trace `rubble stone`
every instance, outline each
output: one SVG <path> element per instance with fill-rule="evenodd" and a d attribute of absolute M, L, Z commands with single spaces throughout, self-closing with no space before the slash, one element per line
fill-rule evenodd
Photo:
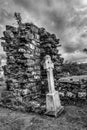
<path fill-rule="evenodd" d="M 61 58 L 58 52 L 59 41 L 54 34 L 51 34 L 44 29 L 45 28 L 40 28 L 35 25 L 31 23 L 22 23 L 22 21 L 19 13 L 15 13 L 15 16 L 18 23 L 18 25 L 17 27 L 6 25 L 6 29 L 3 33 L 4 36 L 1 39 L 5 41 L 1 43 L 3 49 L 6 53 L 6 55 L 7 61 L 5 66 L 3 66 L 4 73 L 6 80 L 6 82 L 7 90 L 12 91 L 13 91 L 14 95 L 16 92 L 16 96 L 20 97 L 20 99 L 25 97 L 27 94 L 30 101 L 31 99 L 32 98 L 37 97 L 38 93 L 40 96 L 45 95 L 45 94 L 48 89 L 46 69 L 45 71 L 43 67 L 44 58 L 46 55 L 50 55 L 52 60 L 54 64 L 54 75 L 56 83 L 58 78 L 58 72 L 59 74 L 58 66 L 62 65 L 63 61 L 63 58 Z"/>

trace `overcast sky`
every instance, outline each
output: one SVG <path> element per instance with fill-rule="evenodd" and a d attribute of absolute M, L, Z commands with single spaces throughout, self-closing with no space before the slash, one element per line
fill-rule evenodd
<path fill-rule="evenodd" d="M 82 50 L 85 48 L 87 48 L 87 0 L 0 0 L 0 36 L 1 36 L 6 24 L 10 24 L 15 25 L 16 22 L 15 21 L 13 17 L 14 12 L 20 12 L 23 20 L 25 22 L 32 22 L 37 25 L 37 26 L 46 28 L 46 30 L 52 32 L 50 33 L 55 33 L 58 38 L 60 38 L 60 42 L 62 46 L 60 49 L 60 52 L 65 59 L 65 60 L 74 61 L 80 61 L 84 62 L 87 61 L 87 54 L 85 54 Z M 1 53 L 3 53 L 3 51 L 1 47 L 0 48 Z"/>

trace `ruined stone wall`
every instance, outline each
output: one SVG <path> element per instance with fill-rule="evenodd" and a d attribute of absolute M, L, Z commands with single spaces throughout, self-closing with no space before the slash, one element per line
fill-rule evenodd
<path fill-rule="evenodd" d="M 27 23 L 25 24 L 21 24 L 21 25 L 17 27 L 9 26 L 7 24 L 6 29 L 7 30 L 3 32 L 4 36 L 2 39 L 6 41 L 2 43 L 3 48 L 6 53 L 7 58 L 7 62 L 5 66 L 3 67 L 5 76 L 6 78 L 6 85 L 8 90 L 20 90 L 21 95 L 23 95 L 23 94 L 22 90 L 26 89 L 26 92 L 30 93 L 29 92 L 29 91 L 35 93 L 37 92 L 38 88 L 37 82 L 40 80 L 40 50 L 39 46 L 40 42 L 38 33 L 38 29 L 35 25 Z"/>
<path fill-rule="evenodd" d="M 43 28 L 40 28 L 39 32 L 40 36 L 40 50 L 41 48 L 40 59 L 42 64 L 41 65 L 41 82 L 42 80 L 41 85 L 41 91 L 42 93 L 46 93 L 48 89 L 47 79 L 46 70 L 44 70 L 43 65 L 44 58 L 46 55 L 50 55 L 53 63 L 54 63 L 54 75 L 55 87 L 59 86 L 58 85 L 59 74 L 62 73 L 61 70 L 61 69 L 63 62 L 63 57 L 62 59 L 60 53 L 59 55 L 58 47 L 60 47 L 59 40 L 59 38 L 58 40 L 55 34 L 52 34 L 48 32 Z"/>
<path fill-rule="evenodd" d="M 48 90 L 47 75 L 46 70 L 43 69 L 44 58 L 46 55 L 50 55 L 53 63 L 54 63 L 54 72 L 55 86 L 58 86 L 58 76 L 61 71 L 60 71 L 59 67 L 62 66 L 63 60 L 58 52 L 59 43 L 59 39 L 57 39 L 55 35 L 48 32 L 43 28 L 39 28 L 33 24 L 31 23 L 22 23 L 21 18 L 19 13 L 15 13 L 15 15 L 18 25 L 17 27 L 6 25 L 6 29 L 3 33 L 4 36 L 1 39 L 5 41 L 0 44 L 2 45 L 3 49 L 6 53 L 6 57 L 7 61 L 5 66 L 3 66 L 4 73 L 5 77 L 7 90 L 2 93 L 2 96 L 0 104 L 13 109 L 19 109 L 25 111 L 30 111 L 39 112 L 41 113 L 45 111 L 45 101 L 46 94 Z"/>
<path fill-rule="evenodd" d="M 46 55 L 50 55 L 52 60 L 54 64 L 54 72 L 55 82 L 55 86 L 57 86 L 58 75 L 60 70 L 59 69 L 63 62 L 63 58 L 60 58 L 60 56 L 58 52 L 59 43 L 59 39 L 57 39 L 55 35 L 48 32 L 43 28 L 39 28 L 33 24 L 31 23 L 23 23 L 22 24 L 20 15 L 16 13 L 15 15 L 18 23 L 18 27 L 11 26 L 7 25 L 6 27 L 6 31 L 3 32 L 4 36 L 3 38 L 2 36 L 2 40 L 5 40 L 5 42 L 2 42 L 3 49 L 6 53 L 7 58 L 7 62 L 5 66 L 3 67 L 5 76 L 6 78 L 6 85 L 8 90 L 13 90 L 13 91 L 17 90 L 23 97 L 24 92 L 25 94 L 29 93 L 28 94 L 32 93 L 37 94 L 37 92 L 38 92 L 44 95 L 48 88 L 47 79 L 46 69 L 45 71 L 43 67 L 44 58 Z M 26 89 L 26 93 L 25 91 Z"/>

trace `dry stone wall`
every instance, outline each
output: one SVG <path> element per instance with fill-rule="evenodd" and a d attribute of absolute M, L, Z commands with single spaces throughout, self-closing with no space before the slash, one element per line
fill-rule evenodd
<path fill-rule="evenodd" d="M 40 79 L 40 42 L 38 32 L 39 29 L 34 25 L 33 24 L 25 23 L 27 24 L 22 24 L 17 27 L 15 27 L 7 25 L 6 27 L 6 31 L 3 32 L 4 36 L 2 39 L 6 41 L 2 43 L 3 48 L 6 53 L 7 58 L 7 62 L 5 66 L 3 67 L 5 76 L 6 78 L 6 85 L 8 90 L 22 90 L 26 89 L 26 93 L 27 91 L 29 94 L 29 90 L 35 93 L 37 93 L 38 87 L 37 83 Z M 23 95 L 22 91 L 21 94 L 22 95 Z"/>
<path fill-rule="evenodd" d="M 43 28 L 39 28 L 33 24 L 31 23 L 23 23 L 21 22 L 21 18 L 19 13 L 15 13 L 15 15 L 18 25 L 17 27 L 6 25 L 6 29 L 3 33 L 4 36 L 1 39 L 5 41 L 1 43 L 3 48 L 3 49 L 6 53 L 7 62 L 5 66 L 3 66 L 5 78 L 6 78 L 6 82 L 7 90 L 8 90 L 13 93 L 14 93 L 15 97 L 20 97 L 19 100 L 22 101 L 25 96 L 28 95 L 28 104 L 29 102 L 29 101 L 35 99 L 35 97 L 38 98 L 38 94 L 40 96 L 39 98 L 39 102 L 44 102 L 42 101 L 44 100 L 40 101 L 40 97 L 41 97 L 45 96 L 48 89 L 46 69 L 45 71 L 43 67 L 44 59 L 44 58 L 46 55 L 50 55 L 53 63 L 54 63 L 54 70 L 55 86 L 57 86 L 58 75 L 60 72 L 60 71 L 59 67 L 62 66 L 63 60 L 63 58 L 61 58 L 58 52 L 59 43 L 59 39 L 57 39 L 55 35 L 48 32 Z M 5 97 L 7 96 L 2 96 Z"/>

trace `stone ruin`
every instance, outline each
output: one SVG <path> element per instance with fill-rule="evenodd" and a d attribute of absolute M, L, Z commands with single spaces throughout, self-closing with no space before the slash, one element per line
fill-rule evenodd
<path fill-rule="evenodd" d="M 7 61 L 5 66 L 3 66 L 4 73 L 7 90 L 2 93 L 2 101 L 5 106 L 9 106 L 11 108 L 19 108 L 26 111 L 28 110 L 36 111 L 36 109 L 36 108 L 40 108 L 37 111 L 40 110 L 42 111 L 42 108 L 45 108 L 45 100 L 46 92 L 48 91 L 47 76 L 46 70 L 45 70 L 43 66 L 44 60 L 45 55 L 50 55 L 53 63 L 54 63 L 54 70 L 55 86 L 57 86 L 58 76 L 61 72 L 59 69 L 60 66 L 62 66 L 63 60 L 63 58 L 61 58 L 59 52 L 58 54 L 59 41 L 54 34 L 51 34 L 44 29 L 45 28 L 40 28 L 35 25 L 31 23 L 22 23 L 21 17 L 19 13 L 15 13 L 15 17 L 17 21 L 18 25 L 17 27 L 6 25 L 6 31 L 3 32 L 3 36 L 4 35 L 1 39 L 5 41 L 1 43 L 1 44 L 6 54 Z"/>

